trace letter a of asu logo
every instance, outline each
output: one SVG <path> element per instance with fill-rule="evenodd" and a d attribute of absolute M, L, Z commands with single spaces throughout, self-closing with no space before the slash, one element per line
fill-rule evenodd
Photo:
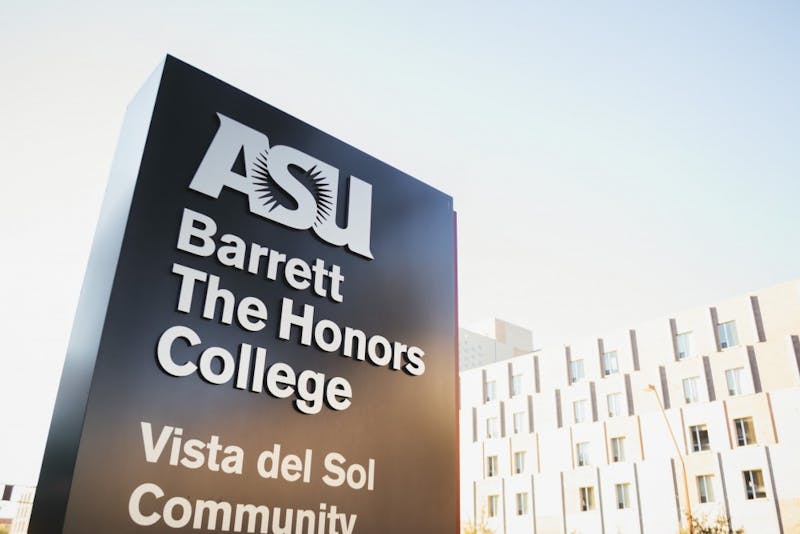
<path fill-rule="evenodd" d="M 372 197 L 372 186 L 352 175 L 349 179 L 349 193 L 346 228 L 337 224 L 337 203 L 339 183 L 339 170 L 332 166 L 294 148 L 282 145 L 270 146 L 266 135 L 219 113 L 220 125 L 189 186 L 193 190 L 217 199 L 223 188 L 227 187 L 247 195 L 251 212 L 266 219 L 294 229 L 305 230 L 312 229 L 323 241 L 336 246 L 346 246 L 350 251 L 373 260 L 370 245 Z M 240 153 L 244 155 L 245 177 L 232 170 Z"/>

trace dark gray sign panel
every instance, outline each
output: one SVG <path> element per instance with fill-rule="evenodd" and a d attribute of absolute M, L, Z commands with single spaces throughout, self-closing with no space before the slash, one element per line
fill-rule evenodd
<path fill-rule="evenodd" d="M 90 259 L 55 408 L 30 527 L 31 534 L 113 532 L 408 533 L 456 533 L 458 522 L 455 214 L 450 197 L 292 117 L 172 57 L 168 57 L 129 107 Z"/>

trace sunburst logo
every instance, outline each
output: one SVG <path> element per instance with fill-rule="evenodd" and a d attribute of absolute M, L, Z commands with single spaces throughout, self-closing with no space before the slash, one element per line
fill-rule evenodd
<path fill-rule="evenodd" d="M 343 177 L 337 168 L 297 149 L 286 145 L 270 145 L 266 134 L 218 113 L 220 124 L 189 186 L 193 190 L 217 199 L 224 188 L 246 194 L 251 213 L 293 229 L 311 230 L 324 241 L 335 246 L 345 247 L 356 254 L 373 259 L 370 243 L 372 200 L 372 185 L 354 176 Z M 343 219 L 347 224 L 341 227 L 337 221 L 337 208 L 340 184 L 346 187 L 347 211 Z"/>
<path fill-rule="evenodd" d="M 321 170 L 318 170 L 316 164 L 306 171 L 295 165 L 291 165 L 287 168 L 291 174 L 311 192 L 314 197 L 317 207 L 314 228 L 323 223 L 331 214 L 333 206 L 332 188 L 329 182 L 329 178 L 323 175 Z M 285 196 L 270 175 L 268 161 L 268 151 L 266 150 L 258 155 L 251 171 L 251 175 L 256 184 L 256 189 L 266 208 L 271 211 L 280 205 L 284 205 L 286 201 L 280 199 Z"/>

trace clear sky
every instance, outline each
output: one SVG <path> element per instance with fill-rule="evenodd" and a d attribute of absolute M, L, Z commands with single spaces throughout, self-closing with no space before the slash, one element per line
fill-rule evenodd
<path fill-rule="evenodd" d="M 627 2 L 259 2 L 137 1 L 122 9 L 112 2 L 5 1 L 0 4 L 0 215 L 3 229 L 0 295 L 0 388 L 0 483 L 35 483 L 77 298 L 119 129 L 127 102 L 167 52 L 181 58 L 453 195 L 459 216 L 459 279 L 461 324 L 497 315 L 533 329 L 536 345 L 592 335 L 740 293 L 800 277 L 800 249 L 796 240 L 800 195 L 800 3 L 787 1 Z"/>

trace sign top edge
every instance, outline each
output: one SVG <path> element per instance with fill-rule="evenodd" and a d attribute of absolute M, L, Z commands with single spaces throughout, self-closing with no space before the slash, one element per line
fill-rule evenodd
<path fill-rule="evenodd" d="M 332 141 L 348 147 L 362 155 L 372 159 L 444 197 L 453 211 L 453 196 L 398 168 L 382 159 L 363 150 L 325 131 L 320 128 L 281 109 L 258 97 L 243 90 L 220 78 L 195 66 L 180 58 L 168 53 L 158 64 L 151 75 L 158 73 L 162 80 L 168 71 L 181 70 L 193 76 L 206 78 L 220 84 L 259 104 L 268 106 L 276 111 L 301 123 L 305 126 L 328 138 Z"/>

